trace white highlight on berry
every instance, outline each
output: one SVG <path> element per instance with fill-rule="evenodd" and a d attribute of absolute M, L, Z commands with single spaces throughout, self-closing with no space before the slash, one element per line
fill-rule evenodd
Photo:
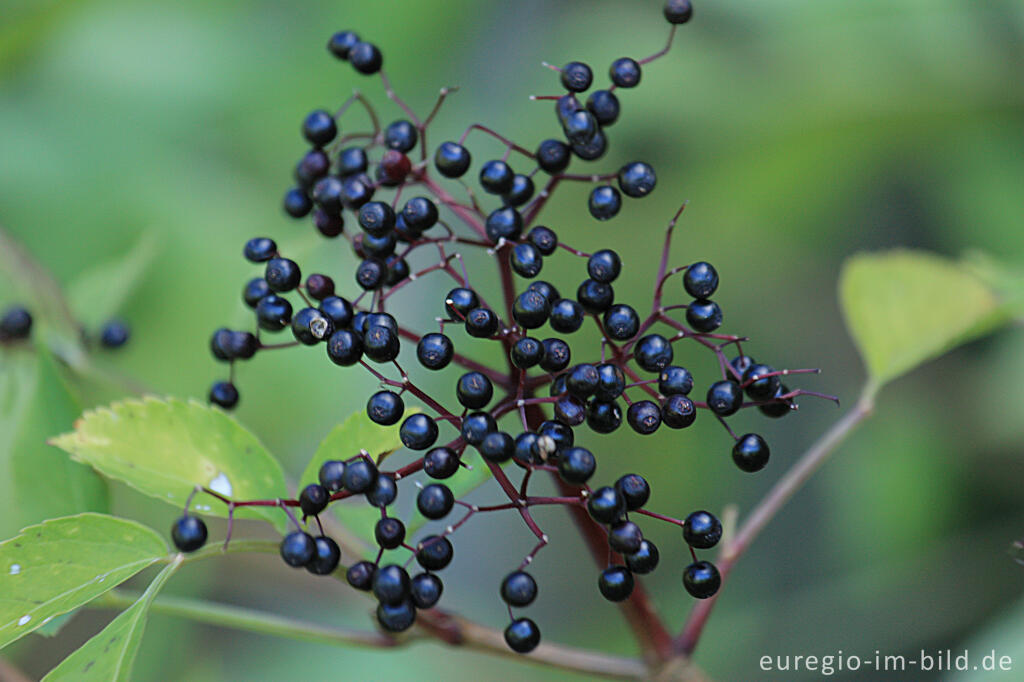
<path fill-rule="evenodd" d="M 21 566 L 18 564 L 11 564 L 9 571 L 9 575 L 16 575 L 20 574 L 21 570 Z"/>
<path fill-rule="evenodd" d="M 215 478 L 211 480 L 208 486 L 211 490 L 227 497 L 233 496 L 233 488 L 231 483 L 227 476 L 221 471 Z"/>
<path fill-rule="evenodd" d="M 318 317 L 310 321 L 309 328 L 314 337 L 318 339 L 322 339 L 325 337 L 329 327 L 327 319 L 322 317 Z"/>
<path fill-rule="evenodd" d="M 30 622 L 32 616 L 28 615 L 23 615 L 17 622 L 18 626 L 23 626 Z"/>

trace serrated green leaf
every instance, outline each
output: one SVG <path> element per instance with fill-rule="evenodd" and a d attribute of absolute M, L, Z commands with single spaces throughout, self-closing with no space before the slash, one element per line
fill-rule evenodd
<path fill-rule="evenodd" d="M 840 276 L 839 289 L 840 303 L 849 330 L 865 362 L 871 382 L 877 387 L 967 341 L 988 333 L 1007 321 L 1007 312 L 994 292 L 964 267 L 940 256 L 920 251 L 894 250 L 885 252 L 858 254 L 847 261 Z"/>
<path fill-rule="evenodd" d="M 53 438 L 50 442 L 71 454 L 76 460 L 89 464 L 105 476 L 119 480 L 148 495 L 182 508 L 197 485 L 204 486 L 235 500 L 275 499 L 288 496 L 281 466 L 255 436 L 222 410 L 192 401 L 147 397 L 141 400 L 128 400 L 85 412 L 75 424 L 75 431 Z M 283 531 L 288 520 L 278 509 L 271 507 L 244 507 L 236 510 L 236 516 L 267 519 Z M 194 499 L 192 509 L 200 513 L 227 516 L 227 506 L 200 494 Z"/>
<path fill-rule="evenodd" d="M 0 517 L 0 537 L 10 537 L 26 526 L 51 518 L 87 511 L 104 512 L 108 507 L 106 483 L 86 466 L 73 462 L 58 450 L 47 445 L 46 438 L 56 431 L 69 427 L 81 409 L 70 393 L 52 356 L 22 348 L 0 353 L 0 469 L 7 474 L 0 477 L 0 498 L 8 502 L 7 510 Z"/>
<path fill-rule="evenodd" d="M 125 300 L 132 294 L 155 255 L 156 241 L 152 233 L 144 233 L 127 253 L 118 258 L 101 263 L 80 274 L 67 289 L 69 305 L 79 320 L 89 331 L 94 332 L 106 321 L 119 312 Z"/>
<path fill-rule="evenodd" d="M 44 677 L 43 681 L 56 682 L 67 680 L 77 682 L 118 682 L 130 679 L 130 675 L 145 626 L 150 605 L 168 579 L 181 564 L 181 555 L 177 559 L 163 569 L 139 598 L 127 609 L 120 614 L 101 631 L 72 653 Z"/>
<path fill-rule="evenodd" d="M 21 534 L 0 544 L 0 648 L 46 624 L 51 619 L 87 603 L 168 554 L 167 544 L 155 531 L 135 522 L 101 514 L 86 513 L 55 519 L 24 529 Z"/>

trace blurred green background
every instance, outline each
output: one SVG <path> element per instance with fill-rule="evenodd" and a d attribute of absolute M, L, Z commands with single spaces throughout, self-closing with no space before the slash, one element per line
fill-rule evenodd
<path fill-rule="evenodd" d="M 271 235 L 309 271 L 321 267 L 352 292 L 347 244 L 318 239 L 309 224 L 284 218 L 279 202 L 303 145 L 297 130 L 306 111 L 337 105 L 357 86 L 377 103 L 384 122 L 401 117 L 378 84 L 329 57 L 323 47 L 332 31 L 350 27 L 381 46 L 395 87 L 420 112 L 427 111 L 441 85 L 460 85 L 431 130 L 432 143 L 457 137 L 469 122 L 484 122 L 529 147 L 557 132 L 549 103 L 530 103 L 527 95 L 555 93 L 558 84 L 540 62 L 588 61 L 602 83 L 606 66 L 619 55 L 643 56 L 661 48 L 666 32 L 658 1 L 197 2 L 2 0 L 0 15 L 0 221 L 62 283 L 130 251 L 144 234 L 155 240 L 155 259 L 121 309 L 136 333 L 127 349 L 95 361 L 165 394 L 200 397 L 223 372 L 206 350 L 211 329 L 249 324 L 238 293 L 254 269 L 239 256 L 249 236 Z M 622 93 L 623 117 L 610 132 L 610 154 L 591 168 L 611 169 L 639 157 L 658 169 L 658 189 L 642 203 L 629 200 L 616 220 L 598 224 L 585 212 L 586 186 L 565 187 L 543 215 L 562 237 L 580 249 L 616 248 L 627 265 L 616 294 L 639 305 L 647 300 L 664 226 L 682 200 L 690 200 L 673 250 L 676 262 L 709 259 L 721 273 L 726 332 L 749 335 L 748 353 L 777 366 L 823 368 L 798 384 L 854 402 L 864 373 L 838 312 L 834 284 L 841 262 L 855 251 L 905 245 L 953 256 L 977 247 L 1012 265 L 1024 262 L 1024 5 L 1015 0 L 816 1 L 703 2 L 668 56 L 645 69 L 642 88 Z M 1007 557 L 1008 544 L 1024 534 L 1024 345 L 1019 328 L 969 345 L 895 383 L 881 394 L 876 415 L 775 520 L 732 574 L 695 658 L 717 680 L 781 679 L 755 668 L 764 654 L 903 653 L 946 648 L 1011 654 L 1024 670 L 1024 568 Z M 199 626 L 154 614 L 142 646 L 135 677 L 146 680 L 305 679 L 325 675 L 347 679 L 585 679 L 429 644 L 382 652 L 300 644 Z M 761 430 L 772 444 L 773 466 L 757 477 L 743 475 L 729 462 L 729 438 L 709 419 L 685 432 L 662 431 L 638 445 L 631 433 L 580 438 L 598 453 L 601 479 L 636 470 L 656 482 L 652 506 L 674 516 L 735 503 L 744 514 L 794 458 L 841 413 L 830 403 L 803 400 L 800 413 L 770 424 L 751 414 L 735 418 L 736 430 Z M 256 432 L 295 478 L 328 428 L 361 406 L 373 378 L 330 366 L 323 354 L 298 351 L 264 356 L 239 368 L 240 420 Z M 371 627 L 367 602 L 346 587 L 286 570 L 275 557 L 233 558 L 188 567 L 168 589 L 334 624 Z M 550 640 L 630 654 L 635 644 L 614 607 L 598 597 L 590 558 L 558 510 L 538 515 L 554 541 L 533 566 L 542 590 L 531 614 Z M 521 522 L 500 517 L 475 520 L 456 535 L 457 560 L 445 577 L 447 606 L 493 627 L 504 625 L 497 583 L 534 544 Z M 673 528 L 645 525 L 662 550 L 662 568 L 644 581 L 671 627 L 680 627 L 692 602 L 679 583 L 685 548 Z M 27 638 L 5 652 L 21 669 L 38 678 L 113 615 L 92 611 L 77 616 L 57 639 Z M 173 511 L 112 485 L 113 512 L 166 528 Z M 566 256 L 544 274 L 567 291 L 583 276 L 582 264 Z M 401 299 L 408 313 L 440 305 L 441 283 Z M 676 356 L 706 384 L 714 365 L 686 347 Z M 68 428 L 42 398 L 40 437 Z M 470 137 L 475 163 L 501 151 L 492 141 Z M 109 388 L 78 394 L 85 404 L 118 396 Z M 497 499 L 493 483 L 475 493 L 478 500 Z M 839 679 L 877 679 L 868 672 Z"/>

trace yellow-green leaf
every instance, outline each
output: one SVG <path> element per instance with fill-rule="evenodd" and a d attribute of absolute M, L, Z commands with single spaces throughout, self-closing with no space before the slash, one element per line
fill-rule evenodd
<path fill-rule="evenodd" d="M 840 276 L 839 289 L 840 304 L 849 330 L 865 362 L 871 382 L 877 387 L 967 341 L 989 332 L 1007 321 L 1008 315 L 997 294 L 965 267 L 951 260 L 924 251 L 899 250 L 860 254 L 848 259 Z"/>
<path fill-rule="evenodd" d="M 177 559 L 163 569 L 139 598 L 127 609 L 120 614 L 101 631 L 72 653 L 43 678 L 44 682 L 58 682 L 67 680 L 73 682 L 118 682 L 129 680 L 131 671 L 145 626 L 150 605 L 168 579 L 181 564 L 180 554 Z"/>
<path fill-rule="evenodd" d="M 50 442 L 70 453 L 74 459 L 87 463 L 105 476 L 122 481 L 146 494 L 182 508 L 197 485 L 206 487 L 234 500 L 273 499 L 288 496 L 281 466 L 252 433 L 223 411 L 197 402 L 147 397 L 141 400 L 128 400 L 86 412 L 76 421 L 74 431 L 53 438 Z M 280 529 L 286 528 L 286 516 L 275 507 L 245 507 L 236 510 L 236 516 L 268 519 Z M 206 495 L 197 495 L 193 502 L 192 510 L 202 513 L 227 516 L 226 505 Z"/>
<path fill-rule="evenodd" d="M 0 648 L 45 624 L 55 617 L 87 603 L 168 554 L 167 544 L 156 532 L 135 522 L 95 513 L 87 513 L 50 520 L 24 529 L 21 534 L 0 544 Z"/>

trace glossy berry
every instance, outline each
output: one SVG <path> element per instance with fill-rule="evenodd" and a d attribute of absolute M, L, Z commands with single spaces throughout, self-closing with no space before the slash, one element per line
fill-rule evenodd
<path fill-rule="evenodd" d="M 480 372 L 471 371 L 462 375 L 457 382 L 456 391 L 457 398 L 460 404 L 469 409 L 477 410 L 482 409 L 489 403 L 493 396 L 493 385 L 489 378 Z"/>
<path fill-rule="evenodd" d="M 329 338 L 334 333 L 334 325 L 331 320 L 316 308 L 303 308 L 296 313 L 292 319 L 291 324 L 293 335 L 299 342 L 305 345 L 314 345 Z"/>
<path fill-rule="evenodd" d="M 647 574 L 653 572 L 657 566 L 660 558 L 660 553 L 655 544 L 651 540 L 643 539 L 640 544 L 639 548 L 633 553 L 624 555 L 624 559 L 629 570 L 636 574 Z"/>
<path fill-rule="evenodd" d="M 773 418 L 780 418 L 789 414 L 793 409 L 793 404 L 791 399 L 780 399 L 780 397 L 789 393 L 789 388 L 781 383 L 772 401 L 765 404 L 759 405 L 759 411 L 766 416 Z"/>
<path fill-rule="evenodd" d="M 531 229 L 527 235 L 527 240 L 536 247 L 539 252 L 545 256 L 551 255 L 556 251 L 558 244 L 558 237 L 556 233 L 548 227 L 541 225 L 536 225 Z"/>
<path fill-rule="evenodd" d="M 691 373 L 685 368 L 677 366 L 666 366 L 659 375 L 658 392 L 665 396 L 677 395 L 687 395 L 692 390 L 693 384 L 693 379 Z"/>
<path fill-rule="evenodd" d="M 406 535 L 406 529 L 403 523 L 399 519 L 390 517 L 385 517 L 378 520 L 375 526 L 374 534 L 377 544 L 382 548 L 387 550 L 394 549 L 400 546 L 404 540 Z"/>
<path fill-rule="evenodd" d="M 613 487 L 605 486 L 592 491 L 587 501 L 587 509 L 591 517 L 600 524 L 611 524 L 619 520 L 626 509 L 624 497 Z"/>
<path fill-rule="evenodd" d="M 425 517 L 432 520 L 437 520 L 446 516 L 451 510 L 454 504 L 454 496 L 447 484 L 433 483 L 426 486 L 419 491 L 416 502 L 418 511 Z"/>
<path fill-rule="evenodd" d="M 541 169 L 547 173 L 552 174 L 560 173 L 567 168 L 571 159 L 571 151 L 570 147 L 560 140 L 548 139 L 540 143 L 536 151 L 537 162 Z"/>
<path fill-rule="evenodd" d="M 298 499 L 300 508 L 305 516 L 315 516 L 325 509 L 329 501 L 330 496 L 327 490 L 321 485 L 317 483 L 313 483 L 306 486 L 301 492 Z"/>
<path fill-rule="evenodd" d="M 358 175 L 367 171 L 369 162 L 367 155 L 364 149 L 360 147 L 348 147 L 341 150 L 338 156 L 336 166 L 338 175 L 342 177 Z"/>
<path fill-rule="evenodd" d="M 328 575 L 334 572 L 340 561 L 341 555 L 340 548 L 334 540 L 325 536 L 319 536 L 314 539 L 314 556 L 306 565 L 306 569 L 311 573 L 317 575 Z"/>
<path fill-rule="evenodd" d="M 374 596 L 383 604 L 398 604 L 409 597 L 410 579 L 408 573 L 402 566 L 395 564 L 390 564 L 378 568 L 373 578 L 372 589 Z"/>
<path fill-rule="evenodd" d="M 515 607 L 524 607 L 530 605 L 536 598 L 538 591 L 537 583 L 530 573 L 520 570 L 511 572 L 503 579 L 500 589 L 501 598 L 509 605 Z"/>
<path fill-rule="evenodd" d="M 494 335 L 498 330 L 498 325 L 499 321 L 494 312 L 489 309 L 482 307 L 471 309 L 465 316 L 465 327 L 468 334 L 476 338 L 488 338 Z"/>
<path fill-rule="evenodd" d="M 176 520 L 171 529 L 172 540 L 176 548 L 182 552 L 193 552 L 201 548 L 207 540 L 208 532 L 205 524 L 199 517 L 186 515 Z"/>
<path fill-rule="evenodd" d="M 363 338 L 363 351 L 366 356 L 375 362 L 380 363 L 392 362 L 398 355 L 400 348 L 398 334 L 387 327 L 378 325 L 369 328 Z"/>
<path fill-rule="evenodd" d="M 599 123 L 592 113 L 584 109 L 580 109 L 569 114 L 563 121 L 563 130 L 568 140 L 571 144 L 581 144 L 585 145 L 593 139 L 597 133 L 599 128 Z"/>
<path fill-rule="evenodd" d="M 302 531 L 293 531 L 284 537 L 280 545 L 280 555 L 289 566 L 296 567 L 304 567 L 312 561 L 316 552 L 315 542 L 312 536 Z"/>
<path fill-rule="evenodd" d="M 622 420 L 621 408 L 616 400 L 608 402 L 592 399 L 587 404 L 586 422 L 589 428 L 598 433 L 605 434 L 611 433 L 620 427 Z"/>
<path fill-rule="evenodd" d="M 707 299 L 717 291 L 719 280 L 717 272 L 712 265 L 703 261 L 691 264 L 686 270 L 683 277 L 683 285 L 686 292 L 696 299 Z"/>
<path fill-rule="evenodd" d="M 751 433 L 743 435 L 734 445 L 732 451 L 732 457 L 735 464 L 743 471 L 753 473 L 761 470 L 767 465 L 770 455 L 770 451 L 767 443 L 760 435 Z"/>
<path fill-rule="evenodd" d="M 543 357 L 543 346 L 539 340 L 529 337 L 522 337 L 515 342 L 510 352 L 510 358 L 516 367 L 522 369 L 528 369 L 537 365 Z"/>
<path fill-rule="evenodd" d="M 328 340 L 327 347 L 327 354 L 333 362 L 341 366 L 350 366 L 358 363 L 362 356 L 362 338 L 360 334 L 347 330 L 336 331 Z"/>
<path fill-rule="evenodd" d="M 339 201 L 343 206 L 352 210 L 357 210 L 363 205 L 372 199 L 375 190 L 367 177 L 361 175 L 344 179 L 340 184 L 339 191 Z"/>
<path fill-rule="evenodd" d="M 570 346 L 561 339 L 553 338 L 549 338 L 542 341 L 543 351 L 543 355 L 540 362 L 540 367 L 548 372 L 558 372 L 564 370 L 568 365 L 571 358 Z"/>
<path fill-rule="evenodd" d="M 528 618 L 519 618 L 511 622 L 504 631 L 504 637 L 509 648 L 518 653 L 528 653 L 536 648 L 540 641 L 540 631 L 535 622 Z"/>
<path fill-rule="evenodd" d="M 327 460 L 321 466 L 318 473 L 318 479 L 321 485 L 330 493 L 338 492 L 343 489 L 343 477 L 346 465 L 343 461 L 337 460 Z"/>
<path fill-rule="evenodd" d="M 596 391 L 600 380 L 600 376 L 596 367 L 590 364 L 579 364 L 572 368 L 566 378 L 566 388 L 569 393 L 577 398 L 584 399 L 593 395 Z"/>
<path fill-rule="evenodd" d="M 430 229 L 437 223 L 439 216 L 437 205 L 427 197 L 417 196 L 407 201 L 402 210 L 401 216 L 409 230 L 420 233 Z"/>
<path fill-rule="evenodd" d="M 527 278 L 532 278 L 537 276 L 541 271 L 543 264 L 543 257 L 534 245 L 528 242 L 517 244 L 511 249 L 509 255 L 509 262 L 513 270 L 522 277 Z"/>
<path fill-rule="evenodd" d="M 715 546 L 721 538 L 723 529 L 721 524 L 717 517 L 707 511 L 699 510 L 688 515 L 684 522 L 682 530 L 684 539 L 688 545 L 696 549 L 709 549 Z"/>
<path fill-rule="evenodd" d="M 601 126 L 609 126 L 615 123 L 620 113 L 620 104 L 616 95 L 608 90 L 595 90 L 587 99 L 586 108 L 595 118 Z M 595 146 L 598 136 L 584 149 L 574 147 L 572 151 L 582 158 L 587 159 L 589 155 L 597 154 L 590 159 L 603 155 L 604 149 L 604 136 L 600 134 L 601 142 L 600 146 Z"/>
<path fill-rule="evenodd" d="M 636 336 L 640 327 L 640 319 L 635 309 L 625 304 L 615 304 L 606 310 L 602 321 L 603 327 L 609 339 L 620 341 L 627 341 Z"/>
<path fill-rule="evenodd" d="M 379 237 L 385 235 L 394 229 L 396 218 L 394 211 L 389 204 L 377 201 L 371 201 L 360 207 L 358 214 L 358 221 L 361 228 L 371 235 Z"/>
<path fill-rule="evenodd" d="M 244 255 L 247 260 L 254 263 L 259 263 L 268 261 L 275 256 L 277 250 L 277 246 L 274 240 L 263 237 L 250 239 L 245 245 L 244 250 Z"/>
<path fill-rule="evenodd" d="M 465 174 L 471 163 L 471 154 L 466 148 L 456 142 L 443 142 L 435 151 L 434 163 L 439 173 L 448 178 L 458 178 Z"/>
<path fill-rule="evenodd" d="M 213 384 L 209 393 L 209 398 L 210 402 L 229 410 L 233 408 L 237 405 L 239 398 L 239 394 L 236 387 L 230 382 L 224 381 L 220 381 Z"/>
<path fill-rule="evenodd" d="M 343 488 L 354 494 L 359 494 L 364 493 L 372 489 L 379 475 L 376 465 L 365 458 L 361 457 L 346 464 L 342 478 Z"/>
<path fill-rule="evenodd" d="M 683 578 L 684 587 L 689 594 L 698 599 L 706 599 L 717 593 L 721 584 L 721 577 L 719 571 L 712 563 L 705 561 L 699 561 L 689 565 L 684 569 Z"/>
<path fill-rule="evenodd" d="M 312 190 L 312 197 L 315 203 L 324 211 L 329 215 L 334 216 L 340 215 L 343 207 L 344 190 L 344 182 L 333 176 L 328 176 L 321 179 L 314 184 Z"/>
<path fill-rule="evenodd" d="M 322 301 L 329 297 L 333 297 L 335 292 L 335 285 L 333 279 L 326 275 L 315 273 L 308 276 L 306 280 L 305 288 L 310 297 L 318 301 Z"/>
<path fill-rule="evenodd" d="M 573 446 L 574 442 L 574 432 L 570 427 L 556 420 L 546 420 L 539 426 L 537 431 L 538 435 L 541 439 L 538 444 L 543 443 L 545 438 L 550 439 L 549 447 L 553 445 L 555 453 L 561 454 L 565 450 Z"/>
<path fill-rule="evenodd" d="M 395 604 L 383 603 L 378 604 L 376 611 L 376 617 L 382 629 L 391 632 L 401 632 L 407 630 L 415 623 L 416 615 L 416 609 L 411 599 L 407 598 Z"/>
<path fill-rule="evenodd" d="M 594 395 L 597 400 L 607 402 L 613 401 L 622 395 L 625 385 L 625 376 L 621 369 L 616 365 L 611 363 L 604 363 L 596 366 L 598 374 L 598 382 L 594 392 Z"/>
<path fill-rule="evenodd" d="M 543 295 L 548 302 L 552 304 L 561 298 L 557 289 L 549 282 L 541 280 L 535 280 L 528 285 L 527 290 L 530 291 L 534 291 Z"/>
<path fill-rule="evenodd" d="M 309 214 L 313 208 L 313 204 L 306 191 L 301 188 L 297 187 L 288 190 L 285 194 L 282 202 L 282 206 L 285 212 L 292 217 L 297 218 L 302 218 Z"/>
<path fill-rule="evenodd" d="M 384 131 L 384 143 L 387 148 L 405 153 L 409 152 L 416 146 L 418 139 L 418 132 L 412 123 L 406 120 L 399 120 L 390 124 Z"/>
<path fill-rule="evenodd" d="M 330 169 L 330 161 L 326 153 L 321 149 L 312 149 L 305 154 L 295 167 L 294 176 L 300 188 L 308 190 L 320 179 L 326 176 Z"/>
<path fill-rule="evenodd" d="M 313 214 L 313 222 L 318 231 L 324 236 L 330 238 L 336 237 L 342 233 L 344 228 L 344 220 L 340 213 L 333 215 L 321 208 L 316 208 Z"/>
<path fill-rule="evenodd" d="M 659 372 L 672 363 L 674 354 L 672 346 L 667 339 L 659 334 L 650 334 L 640 339 L 634 347 L 634 357 L 638 365 L 647 372 Z"/>
<path fill-rule="evenodd" d="M 352 47 L 359 42 L 359 37 L 355 32 L 346 30 L 333 34 L 328 43 L 327 48 L 333 55 L 342 60 L 346 60 Z"/>
<path fill-rule="evenodd" d="M 504 201 L 511 206 L 519 207 L 525 204 L 532 198 L 535 191 L 535 186 L 532 179 L 528 175 L 516 174 L 514 177 L 512 187 L 503 197 Z"/>
<path fill-rule="evenodd" d="M 420 566 L 427 570 L 434 571 L 442 570 L 449 565 L 453 557 L 453 547 L 450 541 L 444 536 L 432 535 L 423 539 L 417 546 L 416 559 Z"/>
<path fill-rule="evenodd" d="M 460 467 L 459 458 L 452 450 L 447 447 L 439 447 L 431 450 L 424 455 L 424 470 L 427 475 L 435 479 L 445 479 L 454 475 Z"/>
<path fill-rule="evenodd" d="M 590 451 L 581 447 L 571 447 L 562 452 L 558 461 L 558 468 L 559 476 L 567 483 L 581 485 L 587 482 L 593 474 L 596 468 L 596 459 Z"/>
<path fill-rule="evenodd" d="M 663 10 L 663 13 L 667 21 L 672 24 L 680 24 L 688 22 L 692 18 L 693 10 L 691 0 L 666 0 Z"/>
<path fill-rule="evenodd" d="M 349 61 L 357 71 L 365 75 L 370 75 L 378 72 L 382 66 L 383 58 L 379 49 L 373 44 L 366 42 L 358 42 L 349 48 L 348 57 Z"/>
<path fill-rule="evenodd" d="M 419 573 L 411 579 L 410 596 L 413 604 L 419 609 L 428 609 L 437 604 L 443 592 L 443 583 L 437 576 L 429 573 Z"/>
<path fill-rule="evenodd" d="M 609 185 L 597 186 L 592 191 L 588 203 L 588 208 L 591 215 L 598 220 L 608 220 L 617 215 L 621 207 L 621 196 L 618 190 Z"/>
<path fill-rule="evenodd" d="M 243 299 L 247 306 L 255 309 L 261 299 L 271 293 L 266 281 L 261 277 L 250 279 L 243 290 Z"/>
<path fill-rule="evenodd" d="M 485 231 L 489 239 L 496 243 L 501 239 L 512 240 L 518 239 L 522 231 L 523 225 L 523 219 L 521 215 L 515 208 L 507 206 L 498 209 L 489 214 L 485 222 Z"/>
<path fill-rule="evenodd" d="M 438 427 L 434 420 L 422 413 L 418 413 L 407 417 L 400 427 L 400 439 L 405 446 L 413 450 L 425 450 L 429 448 L 436 442 L 438 435 Z"/>
<path fill-rule="evenodd" d="M 634 431 L 642 435 L 648 435 L 653 433 L 657 430 L 661 423 L 661 408 L 657 404 L 650 400 L 641 400 L 633 403 L 627 410 L 627 421 Z"/>
<path fill-rule="evenodd" d="M 587 267 L 588 273 L 591 279 L 603 283 L 612 283 L 619 275 L 621 271 L 621 260 L 619 256 L 615 251 L 608 249 L 604 249 L 596 252 L 588 258 Z"/>
<path fill-rule="evenodd" d="M 374 563 L 367 561 L 359 561 L 348 568 L 346 572 L 346 579 L 350 586 L 362 591 L 369 591 L 372 589 L 373 579 L 377 569 Z"/>
<path fill-rule="evenodd" d="M 513 306 L 512 315 L 515 322 L 525 329 L 535 329 L 543 325 L 548 319 L 550 312 L 550 303 L 547 298 L 535 290 L 528 289 L 517 296 Z"/>
<path fill-rule="evenodd" d="M 484 163 L 479 174 L 479 181 L 482 188 L 490 194 L 503 195 L 512 190 L 514 179 L 514 173 L 510 166 L 505 162 L 500 160 L 491 160 Z"/>
<path fill-rule="evenodd" d="M 102 328 L 100 332 L 100 343 L 104 348 L 113 349 L 119 348 L 126 344 L 130 337 L 130 328 L 123 321 L 117 320 L 109 320 Z"/>
<path fill-rule="evenodd" d="M 687 306 L 686 315 L 687 323 L 696 331 L 706 333 L 711 332 L 717 329 L 721 326 L 723 317 L 722 312 L 717 303 L 707 300 L 698 299 L 693 301 Z"/>
<path fill-rule="evenodd" d="M 634 586 L 633 574 L 625 566 L 613 565 L 603 570 L 599 577 L 598 584 L 599 590 L 603 597 L 609 601 L 618 602 L 627 599 L 632 593 Z"/>
<path fill-rule="evenodd" d="M 366 411 L 371 421 L 384 426 L 388 426 L 398 423 L 404 413 L 404 402 L 399 394 L 388 390 L 381 390 L 371 396 L 367 402 Z"/>
<path fill-rule="evenodd" d="M 743 383 L 746 384 L 745 390 L 747 395 L 754 401 L 765 401 L 774 398 L 781 385 L 779 375 L 769 376 L 764 375 L 775 374 L 775 369 L 765 364 L 754 364 L 743 373 Z"/>
<path fill-rule="evenodd" d="M 706 401 L 709 408 L 716 414 L 720 416 L 728 416 L 734 414 L 740 409 L 743 399 L 743 392 L 738 383 L 732 380 L 723 380 L 713 383 L 708 389 Z"/>
<path fill-rule="evenodd" d="M 593 75 L 589 66 L 584 63 L 575 61 L 567 64 L 561 69 L 560 81 L 565 88 L 572 92 L 581 92 L 587 90 L 590 86 L 593 79 Z"/>
<path fill-rule="evenodd" d="M 492 430 L 486 434 L 477 446 L 482 456 L 489 461 L 500 463 L 506 462 L 513 457 L 515 449 L 515 443 L 513 438 L 507 433 L 500 431 Z"/>
<path fill-rule="evenodd" d="M 473 309 L 479 307 L 479 299 L 475 292 L 470 289 L 460 287 L 451 290 L 447 295 L 445 299 L 445 305 L 446 313 L 455 321 L 460 321 Z"/>
<path fill-rule="evenodd" d="M 386 507 L 393 503 L 397 497 L 398 491 L 396 481 L 392 475 L 382 474 L 378 474 L 376 480 L 371 489 L 365 493 L 367 503 L 376 508 Z"/>
<path fill-rule="evenodd" d="M 685 395 L 676 394 L 668 397 L 662 408 L 662 420 L 669 427 L 675 429 L 685 428 L 691 425 L 696 419 L 696 408 L 692 401 Z"/>
<path fill-rule="evenodd" d="M 315 147 L 323 147 L 332 141 L 338 132 L 336 124 L 330 113 L 324 110 L 315 110 L 305 117 L 302 127 L 302 133 L 306 140 Z"/>
<path fill-rule="evenodd" d="M 586 311 L 595 314 L 602 313 L 610 308 L 614 301 L 614 290 L 610 284 L 601 283 L 589 278 L 581 283 L 577 290 L 577 299 Z"/>
<path fill-rule="evenodd" d="M 454 347 L 449 337 L 440 333 L 430 333 L 423 336 L 418 343 L 416 351 L 417 358 L 421 365 L 430 370 L 441 370 L 448 366 L 454 355 Z"/>
<path fill-rule="evenodd" d="M 633 522 L 624 520 L 613 524 L 609 529 L 609 545 L 612 550 L 621 554 L 630 554 L 639 550 L 643 539 L 642 533 L 638 525 Z"/>
<path fill-rule="evenodd" d="M 486 436 L 497 429 L 496 421 L 489 413 L 480 411 L 471 413 L 467 415 L 463 418 L 460 432 L 464 441 L 471 445 L 477 446 L 480 445 Z"/>
<path fill-rule="evenodd" d="M 538 434 L 529 431 L 519 434 L 515 439 L 513 457 L 516 462 L 523 466 L 530 464 L 541 464 L 544 462 L 539 458 L 538 441 Z"/>
<path fill-rule="evenodd" d="M 627 511 L 634 511 L 643 507 L 647 502 L 650 496 L 650 487 L 647 481 L 641 476 L 637 474 L 627 474 L 618 479 L 615 484 L 615 490 L 622 496 Z"/>
<path fill-rule="evenodd" d="M 280 293 L 291 291 L 297 287 L 301 280 L 301 272 L 298 265 L 293 260 L 282 258 L 273 258 L 267 262 L 266 269 L 264 277 L 270 289 L 275 292 Z"/>
<path fill-rule="evenodd" d="M 629 88 L 636 87 L 639 83 L 641 79 L 641 69 L 640 65 L 635 59 L 624 57 L 615 60 L 611 65 L 609 71 L 609 75 L 612 82 L 615 86 L 623 88 Z"/>
<path fill-rule="evenodd" d="M 550 312 L 549 321 L 552 328 L 557 332 L 567 334 L 575 332 L 582 326 L 584 319 L 584 311 L 581 305 L 575 300 L 562 298 L 555 301 L 552 305 Z"/>
<path fill-rule="evenodd" d="M 359 286 L 365 290 L 375 290 L 383 287 L 386 281 L 387 273 L 387 267 L 384 262 L 376 258 L 368 258 L 361 262 L 356 271 L 356 280 Z"/>

